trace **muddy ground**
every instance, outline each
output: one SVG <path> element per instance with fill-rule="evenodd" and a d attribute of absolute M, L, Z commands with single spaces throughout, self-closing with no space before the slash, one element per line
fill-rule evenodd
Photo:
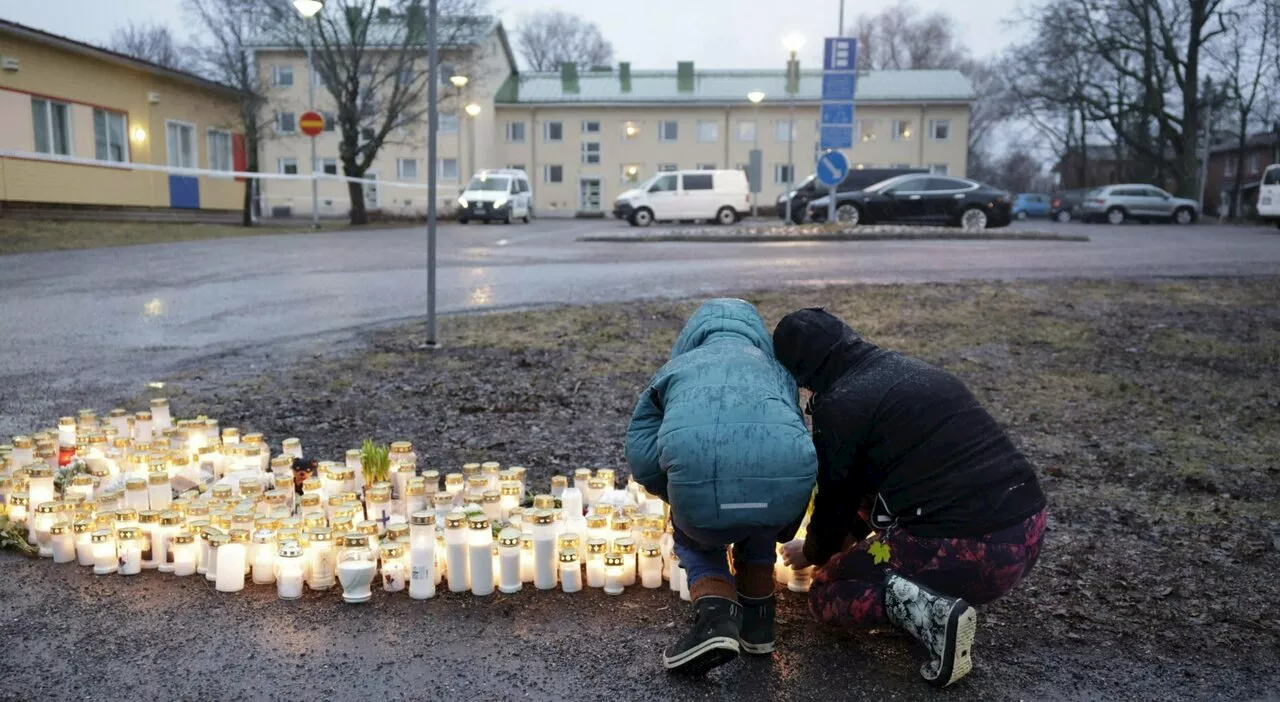
<path fill-rule="evenodd" d="M 449 595 L 424 603 L 379 594 L 369 606 L 347 606 L 332 592 L 283 603 L 265 586 L 223 596 L 201 581 L 159 576 L 95 578 L 85 569 L 0 555 L 0 698 L 334 698 L 551 699 L 1251 699 L 1275 697 L 1280 687 L 1280 585 L 1280 279 L 1134 281 L 845 287 L 748 295 L 771 323 L 798 305 L 825 304 L 874 342 L 921 357 L 956 372 L 972 387 L 1036 464 L 1050 500 L 1050 530 L 1037 570 L 1008 597 L 981 609 L 975 672 L 944 694 L 933 691 L 916 677 L 922 654 L 895 631 L 845 636 L 810 623 L 801 595 L 781 594 L 778 654 L 728 665 L 702 680 L 673 679 L 661 671 L 657 653 L 686 622 L 689 609 L 668 592 L 496 595 L 484 601 Z M 445 469 L 483 458 L 527 466 L 535 483 L 581 466 L 622 468 L 621 439 L 636 393 L 659 365 L 693 303 L 648 303 L 450 318 L 442 326 L 443 349 L 423 352 L 421 327 L 373 332 L 353 349 L 329 350 L 264 375 L 233 366 L 176 377 L 165 390 L 180 415 L 209 414 L 229 426 L 266 432 L 272 443 L 296 435 L 313 456 L 335 459 L 367 437 L 414 440 L 422 464 Z"/>

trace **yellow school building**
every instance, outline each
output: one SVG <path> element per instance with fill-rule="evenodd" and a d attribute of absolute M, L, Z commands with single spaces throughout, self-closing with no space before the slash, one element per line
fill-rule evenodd
<path fill-rule="evenodd" d="M 245 185 L 228 176 L 177 174 L 140 169 L 143 164 L 230 172 L 243 163 L 244 145 L 236 91 L 230 87 L 19 24 L 0 20 L 0 135 L 0 210 L 60 206 L 137 209 L 162 208 L 210 211 L 233 211 L 241 209 Z"/>

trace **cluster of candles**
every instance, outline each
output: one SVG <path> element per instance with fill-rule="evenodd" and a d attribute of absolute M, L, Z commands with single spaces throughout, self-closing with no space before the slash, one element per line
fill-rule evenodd
<path fill-rule="evenodd" d="M 204 417 L 173 422 L 166 400 L 157 399 L 148 413 L 114 410 L 102 419 L 89 409 L 60 420 L 56 429 L 18 437 L 0 448 L 0 502 L 12 522 L 23 523 L 40 556 L 92 568 L 96 575 L 135 575 L 148 568 L 180 577 L 202 575 L 221 592 L 237 592 L 248 584 L 274 585 L 281 600 L 298 599 L 306 588 L 320 592 L 339 586 L 346 602 L 368 602 L 380 573 L 382 590 L 419 599 L 434 598 L 438 586 L 479 596 L 518 592 L 526 585 L 575 593 L 589 586 L 617 596 L 628 587 L 669 588 L 688 600 L 688 578 L 678 562 L 665 504 L 632 481 L 619 490 L 613 469 L 581 470 L 551 478 L 550 490 L 526 503 L 526 469 L 490 462 L 465 464 L 457 474 L 420 469 L 411 442 L 392 443 L 388 480 L 365 484 L 360 450 L 347 451 L 345 463 L 319 462 L 319 475 L 306 480 L 297 495 L 292 465 L 303 453 L 299 439 L 286 439 L 274 459 L 261 434 L 244 434 Z M 808 590 L 809 569 L 794 572 L 778 559 L 776 578 L 796 591 Z M 54 483 L 63 470 L 60 490 Z"/>

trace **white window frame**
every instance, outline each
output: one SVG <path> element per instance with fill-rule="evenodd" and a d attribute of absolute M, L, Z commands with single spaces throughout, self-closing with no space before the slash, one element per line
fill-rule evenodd
<path fill-rule="evenodd" d="M 178 120 L 167 119 L 165 123 L 166 157 L 166 164 L 174 167 L 199 168 L 199 152 L 196 134 L 196 124 Z M 173 163 L 174 148 L 172 136 L 170 132 L 170 126 L 177 126 L 189 130 L 191 150 L 191 164 L 186 164 Z"/>
<path fill-rule="evenodd" d="M 719 123 L 715 121 L 701 120 L 696 122 L 696 141 L 699 143 L 718 143 L 718 131 Z M 704 129 L 710 131 L 709 138 L 704 133 Z"/>
<path fill-rule="evenodd" d="M 794 142 L 797 130 L 793 127 L 797 126 L 790 120 L 775 120 L 774 140 L 778 143 L 786 143 L 789 141 Z M 788 139 L 785 132 L 790 131 L 790 139 Z"/>
<path fill-rule="evenodd" d="M 602 142 L 598 141 L 583 141 L 580 148 L 581 152 L 581 164 L 586 165 L 600 165 L 602 161 Z"/>
<path fill-rule="evenodd" d="M 277 157 L 277 174 L 289 174 L 285 169 L 286 165 L 291 163 L 294 169 L 294 174 L 298 174 L 298 165 L 296 157 Z"/>
<path fill-rule="evenodd" d="M 35 139 L 34 126 L 33 127 L 33 150 L 40 153 L 46 153 L 56 156 L 73 156 L 75 151 L 74 146 L 74 133 L 72 107 L 70 103 L 46 98 L 32 96 L 31 100 L 33 106 L 37 101 L 45 104 L 44 119 L 49 141 L 49 151 L 40 151 Z M 55 147 L 55 143 L 52 114 L 54 105 L 64 106 L 66 115 L 65 124 L 66 128 L 65 137 L 66 153 L 58 153 Z"/>
<path fill-rule="evenodd" d="M 459 163 L 456 158 L 441 158 L 438 162 L 438 175 L 439 179 L 444 180 L 458 181 L 460 177 Z M 454 172 L 452 178 L 447 174 L 445 165 L 452 162 Z"/>
<path fill-rule="evenodd" d="M 274 126 L 278 134 L 297 134 L 297 113 L 292 111 L 277 110 L 275 113 L 275 119 Z M 281 124 L 283 115 L 290 115 L 293 123 L 292 129 L 286 130 L 282 128 Z"/>
<path fill-rule="evenodd" d="M 544 143 L 560 143 L 564 141 L 564 128 L 563 121 L 557 120 L 543 121 L 543 139 Z M 558 125 L 561 135 L 557 138 L 551 138 L 551 125 Z"/>
<path fill-rule="evenodd" d="M 324 122 L 323 132 L 332 132 L 336 131 L 337 119 L 337 114 L 333 111 L 320 111 Z"/>
<path fill-rule="evenodd" d="M 931 119 L 929 123 L 929 133 L 932 141 L 947 142 L 951 141 L 952 125 L 952 120 L 948 118 L 942 118 L 938 119 Z M 946 130 L 946 134 L 943 138 L 938 136 L 938 128 L 943 126 Z"/>
<path fill-rule="evenodd" d="M 94 158 L 98 160 L 114 163 L 127 163 L 131 161 L 130 148 L 128 134 L 128 113 L 95 107 L 93 110 L 95 147 Z M 121 124 L 121 145 L 122 160 L 112 159 L 110 154 L 112 145 L 110 118 L 119 117 Z M 104 122 L 106 149 L 106 158 L 98 158 L 97 153 L 97 131 L 96 116 L 100 111 L 104 116 Z"/>
<path fill-rule="evenodd" d="M 457 134 L 459 131 L 459 124 L 460 120 L 457 112 L 442 112 L 438 114 L 437 127 L 439 134 Z"/>
<path fill-rule="evenodd" d="M 672 163 L 660 163 L 657 168 L 658 172 L 675 172 L 679 170 L 678 164 Z"/>
<path fill-rule="evenodd" d="M 1250 154 L 1249 163 L 1249 175 L 1260 173 L 1262 169 L 1261 164 L 1261 155 L 1256 151 Z"/>
<path fill-rule="evenodd" d="M 929 169 L 930 174 L 935 175 L 948 176 L 949 166 L 944 163 L 940 164 L 934 163 L 936 164 L 930 164 Z"/>
<path fill-rule="evenodd" d="M 213 128 L 207 128 L 206 133 L 206 148 L 208 156 L 208 170 L 224 171 L 229 172 L 234 170 L 234 156 L 233 137 L 231 131 Z M 225 154 L 222 149 L 215 144 L 216 139 L 225 136 L 226 140 Z M 225 156 L 225 164 L 219 162 L 218 156 Z"/>
<path fill-rule="evenodd" d="M 864 142 L 871 142 L 876 141 L 878 137 L 875 128 L 879 120 L 875 119 L 868 119 L 864 120 L 860 119 L 856 122 L 856 133 L 859 141 Z"/>
<path fill-rule="evenodd" d="M 753 143 L 756 141 L 758 125 L 755 120 L 740 120 L 737 122 L 736 137 L 738 142 L 743 143 Z M 750 135 L 743 136 L 744 127 L 750 127 Z"/>
<path fill-rule="evenodd" d="M 895 119 L 892 123 L 892 140 L 896 142 L 907 141 L 911 140 L 913 129 L 912 130 L 913 120 L 901 120 Z M 902 129 L 905 124 L 906 130 Z"/>
<path fill-rule="evenodd" d="M 418 178 L 418 159 L 414 158 L 397 158 L 397 179 L 400 181 L 417 182 Z M 405 175 L 405 166 L 411 163 L 413 166 L 413 174 L 411 178 Z"/>
<path fill-rule="evenodd" d="M 702 163 L 696 166 L 695 170 L 717 170 L 718 168 L 717 164 Z"/>
<path fill-rule="evenodd" d="M 665 143 L 673 143 L 678 141 L 679 137 L 679 120 L 661 120 L 658 124 L 658 133 L 659 141 Z M 675 134 L 671 137 L 667 136 L 667 125 L 674 125 Z"/>
<path fill-rule="evenodd" d="M 317 164 L 319 173 L 331 175 L 338 175 L 340 166 L 339 160 L 336 158 L 319 158 Z M 329 174 L 326 169 L 331 163 L 333 167 L 333 173 Z"/>
<path fill-rule="evenodd" d="M 527 131 L 526 122 L 521 121 L 506 121 L 505 126 L 506 143 L 521 144 L 526 143 L 527 137 Z M 515 127 L 519 127 L 520 134 L 518 139 L 514 137 Z"/>
<path fill-rule="evenodd" d="M 774 185 L 790 185 L 794 180 L 793 175 L 788 173 L 788 169 L 793 168 L 792 164 L 778 163 L 774 163 Z M 793 177 L 785 177 L 791 175 Z"/>
<path fill-rule="evenodd" d="M 600 120 L 583 120 L 581 123 L 581 134 L 599 134 L 602 130 L 602 125 Z M 594 128 L 590 127 L 594 124 Z"/>
<path fill-rule="evenodd" d="M 565 182 L 564 175 L 564 167 L 560 164 L 543 164 L 543 182 L 546 184 L 562 184 Z M 551 178 L 552 168 L 560 168 L 560 176 L 558 180 L 552 180 Z"/>
<path fill-rule="evenodd" d="M 292 87 L 295 83 L 295 76 L 292 63 L 288 64 L 272 64 L 272 85 L 275 87 Z M 281 77 L 288 74 L 288 83 L 282 82 Z"/>

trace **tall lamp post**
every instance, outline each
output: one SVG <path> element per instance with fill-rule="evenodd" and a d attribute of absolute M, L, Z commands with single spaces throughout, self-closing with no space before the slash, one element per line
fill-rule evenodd
<path fill-rule="evenodd" d="M 318 195 L 316 137 L 310 137 L 311 184 L 311 203 L 312 229 L 318 229 Z M 315 82 L 313 56 L 313 22 L 306 22 L 307 30 L 307 66 L 308 96 L 308 111 L 313 111 L 315 106 Z M 312 19 L 320 12 L 324 5 L 323 0 L 293 0 L 294 7 L 306 21 Z"/>
<path fill-rule="evenodd" d="M 754 106 L 753 151 L 758 151 L 759 140 L 758 135 L 760 123 L 760 111 L 759 107 L 760 103 L 765 97 L 765 93 L 758 91 L 752 91 L 747 94 L 748 99 Z M 758 192 L 752 191 L 752 218 L 758 217 Z M 763 173 L 757 173 L 757 186 L 755 190 L 759 190 L 763 177 Z M 761 159 L 760 169 L 762 172 L 763 166 L 763 160 Z"/>
<path fill-rule="evenodd" d="M 457 123 L 457 138 L 458 176 L 459 186 L 462 186 L 461 180 L 465 171 L 463 167 L 463 147 L 462 120 L 459 119 Z M 461 105 L 463 98 L 463 90 L 469 81 L 468 77 L 461 75 L 454 75 L 450 77 L 450 81 L 457 90 L 457 95 L 456 105 Z M 456 110 L 454 115 L 459 115 Z"/>
<path fill-rule="evenodd" d="M 474 120 L 480 113 L 483 110 L 479 104 L 473 102 L 466 105 L 464 109 L 469 118 L 468 123 L 468 161 L 471 165 L 473 169 L 479 170 L 475 160 L 475 125 Z"/>
<path fill-rule="evenodd" d="M 795 130 L 795 96 L 800 81 L 797 58 L 797 53 L 805 44 L 805 37 L 798 33 L 792 33 L 783 38 L 783 47 L 789 51 L 789 59 L 787 69 L 787 89 L 789 105 L 789 129 L 787 145 L 788 157 L 788 175 L 786 205 L 786 217 L 788 221 L 792 221 L 792 200 L 791 193 L 794 188 L 794 172 L 793 149 Z"/>

